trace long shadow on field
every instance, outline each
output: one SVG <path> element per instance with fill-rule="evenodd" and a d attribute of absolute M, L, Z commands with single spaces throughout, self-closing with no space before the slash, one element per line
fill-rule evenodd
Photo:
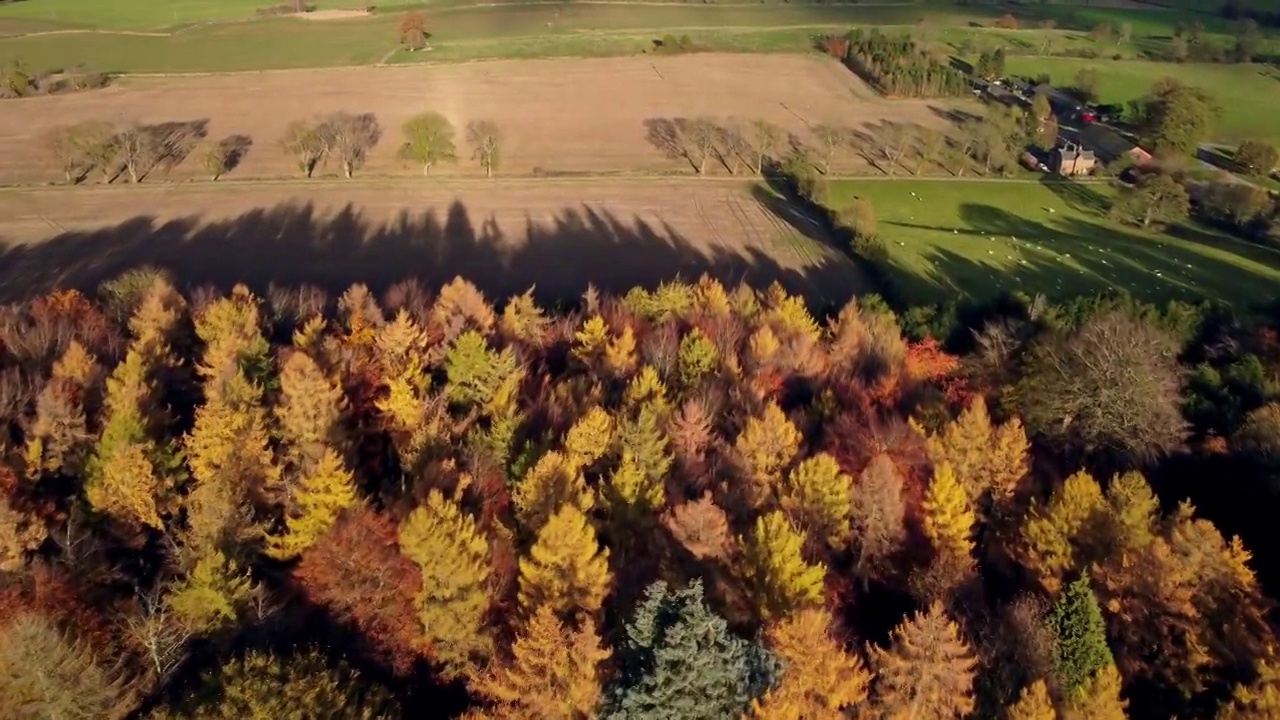
<path fill-rule="evenodd" d="M 776 281 L 820 309 L 834 307 L 861 290 L 861 275 L 846 257 L 817 257 L 803 271 L 784 266 L 756 248 L 694 245 L 664 223 L 660 226 L 587 207 L 566 207 L 550 221 L 527 220 L 524 238 L 508 238 L 493 217 L 473 219 L 465 206 L 456 201 L 444 211 L 405 212 L 391 222 L 371 222 L 352 204 L 334 213 L 319 214 L 311 204 L 288 203 L 248 212 L 229 220 L 205 222 L 195 216 L 163 222 L 143 215 L 97 231 L 66 232 L 39 243 L 16 245 L 0 241 L 0 300 L 14 300 L 59 287 L 88 290 L 128 269 L 150 265 L 170 270 L 180 282 L 191 286 L 212 285 L 225 288 L 239 282 L 261 291 L 272 285 L 314 284 L 337 293 L 359 281 L 378 293 L 401 279 L 416 278 L 431 287 L 463 275 L 493 297 L 504 298 L 535 286 L 540 300 L 550 302 L 579 296 L 589 284 L 614 293 L 679 277 L 692 281 L 706 272 L 728 283 L 743 281 L 759 286 Z"/>

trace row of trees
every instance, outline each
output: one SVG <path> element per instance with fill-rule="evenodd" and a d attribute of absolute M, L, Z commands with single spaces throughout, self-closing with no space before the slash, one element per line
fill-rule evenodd
<path fill-rule="evenodd" d="M 887 95 L 906 97 L 943 97 L 968 95 L 970 88 L 968 80 L 963 73 L 928 53 L 909 36 L 895 38 L 882 34 L 877 28 L 865 35 L 860 28 L 841 38 L 821 38 L 818 43 L 824 50 L 840 60 L 879 91 Z"/>
<path fill-rule="evenodd" d="M 207 134 L 204 122 L 181 122 L 144 125 L 137 123 L 118 124 L 93 120 L 70 125 L 52 127 L 42 135 L 42 142 L 47 152 L 56 162 L 68 184 L 80 183 L 96 170 L 105 184 L 124 173 L 132 183 L 140 182 L 159 165 L 173 166 L 183 161 Z M 233 135 L 216 142 L 207 143 L 200 157 L 204 168 L 215 180 L 238 164 L 252 143 L 246 136 Z"/>
<path fill-rule="evenodd" d="M 1246 549 L 1184 503 L 1173 510 L 1141 472 L 1203 443 L 1219 457 L 1273 459 L 1280 437 L 1275 386 L 1244 403 L 1235 428 L 1191 426 L 1181 410 L 1182 361 L 1221 363 L 1204 352 L 1249 352 L 1265 373 L 1280 367 L 1272 326 L 1184 319 L 1117 302 L 1058 308 L 1030 305 L 974 327 L 966 357 L 902 335 L 897 316 L 872 297 L 821 320 L 781 289 L 728 288 L 709 278 L 610 297 L 591 291 L 556 315 L 524 293 L 498 308 L 461 278 L 431 293 L 412 281 L 391 287 L 381 302 L 358 284 L 332 304 L 318 288 L 181 295 L 161 273 L 139 270 L 104 286 L 98 303 L 71 291 L 41 297 L 0 311 L 0 395 L 6 441 L 0 471 L 0 712 L 4 717 L 397 717 L 427 707 L 432 716 L 660 719 L 900 717 L 959 718 L 1273 717 L 1277 709 L 1276 638 Z M 1237 482 L 1262 479 L 1263 465 L 1240 465 Z"/>

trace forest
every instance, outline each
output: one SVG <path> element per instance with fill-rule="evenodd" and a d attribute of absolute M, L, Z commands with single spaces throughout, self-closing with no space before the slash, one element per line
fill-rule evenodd
<path fill-rule="evenodd" d="M 889 96 L 930 98 L 935 97 L 964 96 L 969 93 L 971 85 L 966 75 L 932 56 L 909 36 L 895 38 L 881 33 L 877 28 L 865 34 L 859 28 L 842 38 L 826 38 L 820 41 L 820 47 L 843 61 L 848 67 L 882 93 Z"/>
<path fill-rule="evenodd" d="M 94 296 L 63 290 L 0 308 L 0 718 L 492 718 L 722 720 L 902 719 L 1099 720 L 1184 717 L 1242 720 L 1280 717 L 1280 681 L 1265 542 L 1256 561 L 1245 540 L 1269 537 L 1280 452 L 1277 316 L 1189 306 L 1152 307 L 1113 297 L 1055 307 L 1038 298 L 1010 302 L 941 342 L 918 332 L 874 296 L 818 313 L 780 288 L 728 287 L 709 277 L 611 296 L 595 292 L 545 308 L 529 293 L 492 300 L 462 277 L 436 290 L 408 280 L 377 294 L 359 284 L 335 298 L 316 286 L 180 290 L 164 272 L 142 268 L 104 284 Z"/>

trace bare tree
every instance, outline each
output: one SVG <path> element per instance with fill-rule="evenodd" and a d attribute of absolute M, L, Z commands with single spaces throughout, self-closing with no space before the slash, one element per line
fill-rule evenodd
<path fill-rule="evenodd" d="M 917 158 L 916 174 L 919 174 L 923 166 L 928 163 L 941 163 L 947 146 L 947 138 L 945 134 L 939 131 L 927 128 L 920 128 Z"/>
<path fill-rule="evenodd" d="M 162 590 L 158 588 L 138 595 L 136 611 L 123 617 L 121 624 L 126 639 L 144 655 L 149 663 L 155 686 L 163 684 L 188 656 L 187 645 L 194 634 L 179 618 L 162 596 Z"/>
<path fill-rule="evenodd" d="M 117 134 L 116 141 L 120 160 L 132 183 L 138 183 L 160 156 L 161 149 L 154 134 L 145 127 L 135 123 L 127 126 Z"/>
<path fill-rule="evenodd" d="M 469 123 L 467 129 L 467 140 L 473 147 L 473 158 L 478 160 L 486 172 L 486 176 L 491 178 L 495 169 L 499 166 L 501 158 L 502 136 L 498 126 L 492 121 L 482 120 Z"/>
<path fill-rule="evenodd" d="M 312 177 L 315 168 L 320 161 L 324 159 L 328 152 L 328 140 L 318 128 L 305 121 L 299 120 L 289 124 L 280 143 L 282 148 L 296 159 L 299 168 L 308 178 Z"/>
<path fill-rule="evenodd" d="M 894 169 L 894 165 L 899 163 L 915 142 L 916 136 L 913 127 L 897 122 L 888 124 L 885 130 L 883 147 L 887 163 L 887 172 L 892 176 Z"/>
<path fill-rule="evenodd" d="M 719 131 L 715 123 L 708 119 L 699 117 L 691 120 L 685 119 L 677 120 L 677 125 L 684 140 L 690 161 L 699 175 L 704 175 L 706 171 L 706 163 L 708 158 L 714 151 Z"/>
<path fill-rule="evenodd" d="M 106 121 L 88 121 L 79 124 L 77 135 L 86 163 L 98 169 L 101 173 L 103 182 L 109 182 L 115 170 L 119 155 L 119 150 L 116 131 L 113 125 Z"/>
<path fill-rule="evenodd" d="M 834 125 L 822 124 L 814 128 L 814 134 L 818 141 L 822 150 L 822 171 L 824 175 L 828 175 L 836 152 L 846 144 L 848 133 L 843 129 Z"/>
<path fill-rule="evenodd" d="M 750 148 L 752 160 L 753 170 L 757 175 L 762 173 L 764 160 L 771 156 L 782 141 L 782 132 L 777 126 L 766 120 L 758 119 L 752 122 L 750 138 Z"/>
<path fill-rule="evenodd" d="M 340 163 L 345 177 L 351 178 L 355 169 L 363 165 L 369 152 L 377 143 L 381 136 L 381 131 L 376 117 L 372 113 L 357 114 L 338 112 L 326 117 L 317 129 L 325 142 L 327 156 L 332 155 Z"/>
<path fill-rule="evenodd" d="M 57 126 L 50 129 L 43 134 L 42 141 L 50 153 L 59 163 L 64 173 L 66 183 L 72 184 L 81 176 L 81 169 L 85 163 L 85 156 L 83 144 L 80 137 L 79 126 Z"/>
<path fill-rule="evenodd" d="M 730 173 L 735 175 L 740 168 L 743 161 L 743 155 L 749 152 L 750 146 L 741 129 L 737 124 L 732 122 L 728 125 L 718 128 L 717 153 L 721 161 Z"/>

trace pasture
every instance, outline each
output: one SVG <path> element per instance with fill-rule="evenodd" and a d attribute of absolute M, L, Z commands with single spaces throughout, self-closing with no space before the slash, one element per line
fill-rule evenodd
<path fill-rule="evenodd" d="M 1168 233 L 1147 232 L 1111 222 L 1105 215 L 1113 191 L 1106 184 L 1024 181 L 835 181 L 831 187 L 831 205 L 838 208 L 858 196 L 870 199 L 878 217 L 878 230 L 890 254 L 893 277 L 910 304 L 989 298 L 1007 291 L 1042 293 L 1055 300 L 1116 288 L 1148 301 L 1215 299 L 1240 304 L 1273 300 L 1280 285 L 1280 252 L 1234 239 L 1195 225 L 1172 227 Z"/>
<path fill-rule="evenodd" d="M 209 183 L 160 186 L 17 189 L 0 190 L 0 298 L 8 300 L 57 286 L 90 288 L 126 269 L 146 264 L 169 268 L 182 283 L 228 285 L 242 281 L 263 289 L 269 283 L 313 283 L 339 290 L 356 281 L 378 288 L 415 275 L 434 287 L 461 273 L 499 297 L 518 293 L 536 284 L 540 295 L 551 300 L 577 296 L 589 281 L 604 290 L 617 290 L 710 272 L 728 282 L 748 281 L 761 287 L 776 280 L 820 305 L 838 304 L 867 288 L 855 264 L 820 235 L 817 228 L 752 195 L 746 182 L 593 178 L 589 180 L 455 181 L 447 186 L 412 180 L 294 183 Z"/>
<path fill-rule="evenodd" d="M 421 172 L 396 160 L 404 120 L 431 109 L 447 116 L 457 129 L 461 162 L 432 170 L 444 176 L 480 174 L 461 135 L 468 121 L 493 120 L 505 135 L 500 175 L 633 174 L 692 175 L 691 162 L 651 135 L 655 123 L 703 116 L 719 121 L 765 119 L 808 143 L 813 125 L 838 122 L 851 127 L 876 125 L 889 120 L 938 128 L 948 123 L 938 110 L 953 106 L 939 101 L 887 100 L 878 96 L 838 62 L 818 55 L 727 55 L 704 53 L 691 55 L 573 60 L 504 61 L 426 66 L 285 71 L 234 75 L 126 78 L 100 91 L 25 98 L 0 103 L 0 151 L 8 160 L 0 166 L 0 185 L 60 180 L 61 172 L 38 140 L 49 125 L 84 120 L 134 121 L 148 125 L 186 123 L 198 158 L 198 143 L 241 134 L 253 144 L 229 179 L 298 177 L 296 161 L 277 145 L 289 123 L 330 112 L 374 113 L 383 132 L 359 175 L 413 174 Z M 204 178 L 198 159 L 178 159 L 171 168 L 156 171 L 147 182 L 178 181 Z M 842 172 L 866 172 L 865 162 L 850 152 L 835 164 Z M 712 160 L 708 172 L 728 174 Z"/>
<path fill-rule="evenodd" d="M 1010 56 L 1006 64 L 1009 74 L 1033 77 L 1046 72 L 1055 84 L 1070 85 L 1077 73 L 1085 67 L 1099 70 L 1101 102 L 1123 104 L 1146 95 L 1154 82 L 1163 77 L 1174 77 L 1184 83 L 1202 88 L 1214 98 L 1221 111 L 1213 138 L 1225 141 L 1237 141 L 1248 138 L 1270 138 L 1280 140 L 1280 69 L 1260 64 L 1241 65 L 1219 64 L 1179 64 L 1138 61 L 1122 61 L 1020 56 Z"/>

